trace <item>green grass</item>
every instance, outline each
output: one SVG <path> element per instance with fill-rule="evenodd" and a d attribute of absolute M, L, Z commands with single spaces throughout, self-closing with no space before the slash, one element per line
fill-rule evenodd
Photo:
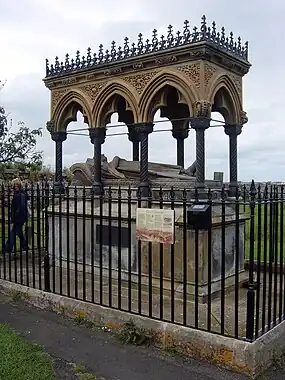
<path fill-rule="evenodd" d="M 19 336 L 6 325 L 0 325 L 0 379 L 7 380 L 52 380 L 56 379 L 53 367 L 52 360 L 49 356 L 41 347 L 26 341 L 23 337 Z"/>
<path fill-rule="evenodd" d="M 280 253 L 282 246 L 282 241 L 281 237 L 283 237 L 283 248 L 285 248 L 285 205 L 278 202 L 276 213 L 271 219 L 269 215 L 273 215 L 273 207 L 268 202 L 267 207 L 264 203 L 260 205 L 256 203 L 254 211 L 254 259 L 257 260 L 260 254 L 260 260 L 263 262 L 266 254 L 266 262 L 269 262 L 269 256 L 277 251 L 277 262 L 280 262 Z M 248 260 L 250 253 L 250 229 L 251 223 L 250 219 L 246 221 L 245 230 L 245 256 Z M 249 205 L 246 205 L 244 210 L 243 206 L 240 207 L 240 212 L 243 213 L 246 217 L 250 217 L 250 209 Z M 282 206 L 283 208 L 283 226 L 281 223 L 281 218 Z M 283 264 L 285 261 L 285 253 L 283 260 Z M 272 244 L 274 241 L 274 247 Z"/>

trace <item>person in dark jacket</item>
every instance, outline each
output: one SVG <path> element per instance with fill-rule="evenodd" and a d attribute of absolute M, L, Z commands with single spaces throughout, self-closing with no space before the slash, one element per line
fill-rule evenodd
<path fill-rule="evenodd" d="M 16 237 L 18 236 L 20 240 L 20 249 L 22 250 L 27 248 L 27 241 L 24 235 L 23 231 L 23 227 L 26 222 L 28 218 L 28 205 L 27 200 L 25 194 L 22 189 L 21 180 L 17 178 L 12 181 L 13 191 L 14 191 L 13 198 L 11 204 L 11 221 L 13 225 L 11 230 L 7 241 L 5 247 L 5 252 L 11 254 L 12 254 L 16 241 Z"/>

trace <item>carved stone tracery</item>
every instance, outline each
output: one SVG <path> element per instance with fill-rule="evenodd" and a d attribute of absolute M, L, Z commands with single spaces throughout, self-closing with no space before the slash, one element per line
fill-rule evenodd
<path fill-rule="evenodd" d="M 204 69 L 204 82 L 205 88 L 207 88 L 214 74 L 217 72 L 217 68 L 210 64 L 206 63 L 205 62 Z"/>
<path fill-rule="evenodd" d="M 106 86 L 108 82 L 106 81 L 102 81 L 104 82 L 94 83 L 89 85 L 85 85 L 79 88 L 83 90 L 91 100 L 93 102 L 94 102 L 99 92 Z"/>
<path fill-rule="evenodd" d="M 123 77 L 123 80 L 132 85 L 139 95 L 141 94 L 148 83 L 158 72 L 159 71 L 152 71 L 146 73 L 133 75 L 129 76 Z"/>
<path fill-rule="evenodd" d="M 228 74 L 230 78 L 233 82 L 237 90 L 240 97 L 241 97 L 242 93 L 242 77 L 240 76 L 238 76 L 232 73 L 230 73 Z"/>
<path fill-rule="evenodd" d="M 59 101 L 64 95 L 68 90 L 69 89 L 64 89 L 60 90 L 56 90 L 52 91 L 52 108 L 54 109 L 58 103 Z"/>
<path fill-rule="evenodd" d="M 198 90 L 200 89 L 201 80 L 200 79 L 200 63 L 192 63 L 194 64 L 179 66 L 178 65 L 177 70 L 188 76 L 195 85 Z"/>

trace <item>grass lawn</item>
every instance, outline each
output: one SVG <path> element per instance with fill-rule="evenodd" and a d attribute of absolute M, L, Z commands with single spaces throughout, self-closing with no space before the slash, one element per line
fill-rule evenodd
<path fill-rule="evenodd" d="M 267 206 L 264 204 L 258 205 L 257 202 L 254 211 L 254 257 L 256 261 L 260 251 L 260 260 L 263 261 L 266 254 L 266 262 L 269 262 L 269 257 L 275 253 L 277 254 L 277 261 L 285 263 L 285 251 L 282 258 L 280 255 L 281 250 L 284 251 L 285 245 L 285 205 L 278 201 L 275 210 L 273 205 L 268 203 Z M 247 219 L 245 229 L 245 256 L 248 260 L 250 251 L 250 220 Z M 250 208 L 247 204 L 244 211 L 243 206 L 240 207 L 240 212 L 244 212 L 246 217 L 250 217 Z M 281 223 L 282 219 L 281 220 L 282 206 L 283 208 L 283 223 Z M 282 237 L 283 239 L 283 248 L 282 245 Z"/>
<path fill-rule="evenodd" d="M 5 325 L 0 325 L 0 379 L 7 380 L 51 380 L 56 379 L 51 358 L 44 352 L 42 348 L 27 341 L 10 329 Z"/>

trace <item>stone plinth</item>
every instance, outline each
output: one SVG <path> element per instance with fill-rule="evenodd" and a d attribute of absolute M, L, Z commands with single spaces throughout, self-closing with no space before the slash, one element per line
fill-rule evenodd
<path fill-rule="evenodd" d="M 235 283 L 236 259 L 237 255 L 236 248 L 236 230 L 238 227 L 239 264 L 238 262 L 239 278 L 240 282 L 244 281 L 247 276 L 244 271 L 245 243 L 245 218 L 240 215 L 238 223 L 236 221 L 234 212 L 232 208 L 227 206 L 225 212 L 224 233 L 222 227 L 221 206 L 215 204 L 212 208 L 212 229 L 209 236 L 209 231 L 195 231 L 184 228 L 183 218 L 181 209 L 176 210 L 175 244 L 172 246 L 163 246 L 163 253 L 161 256 L 161 245 L 157 243 L 152 243 L 152 272 L 154 276 L 159 277 L 160 271 L 160 259 L 162 256 L 163 266 L 164 287 L 170 291 L 171 287 L 171 280 L 172 262 L 174 266 L 175 295 L 181 298 L 183 294 L 184 278 L 186 274 L 187 294 L 190 298 L 195 296 L 195 274 L 197 271 L 198 289 L 198 296 L 200 301 L 205 302 L 208 296 L 208 283 L 211 282 L 211 295 L 214 296 L 218 295 L 221 289 L 222 269 L 222 236 L 225 236 L 224 242 L 225 284 L 226 288 L 232 287 Z M 147 242 L 142 242 L 142 261 L 143 273 L 147 275 L 149 272 L 149 247 Z M 184 260 L 187 264 L 186 271 L 184 269 Z M 209 248 L 209 241 L 212 242 Z M 156 284 L 159 286 L 159 279 Z M 196 265 L 196 256 L 198 259 Z M 209 268 L 211 274 L 209 277 Z"/>
<path fill-rule="evenodd" d="M 149 273 L 152 273 L 152 283 L 153 291 L 159 291 L 161 261 L 162 259 L 164 293 L 169 292 L 173 283 L 176 297 L 183 297 L 183 286 L 187 285 L 187 296 L 190 300 L 195 294 L 195 282 L 198 281 L 198 296 L 200 301 L 205 301 L 208 295 L 208 283 L 211 282 L 211 295 L 218 295 L 221 288 L 222 264 L 222 243 L 221 206 L 215 204 L 212 208 L 212 228 L 210 238 L 207 231 L 201 231 L 197 232 L 184 228 L 182 206 L 175 207 L 175 243 L 172 247 L 156 243 L 141 242 L 141 251 L 139 252 L 136 236 L 136 216 L 137 202 L 122 202 L 120 216 L 117 202 L 99 204 L 96 200 L 92 206 L 91 201 L 85 201 L 85 207 L 82 201 L 77 200 L 75 209 L 75 202 L 69 201 L 68 206 L 66 201 L 49 209 L 49 228 L 50 232 L 49 251 L 56 264 L 66 267 L 68 258 L 70 263 L 70 269 L 75 269 L 77 260 L 77 270 L 82 271 L 84 262 L 86 271 L 99 273 L 101 268 L 103 276 L 118 278 L 118 269 L 121 269 L 121 280 L 129 280 L 130 276 L 133 283 L 138 283 L 138 257 L 141 256 L 141 264 L 142 286 L 149 286 Z M 236 241 L 236 226 L 239 225 L 239 261 L 238 265 L 241 281 L 243 280 L 244 262 L 244 233 L 245 219 L 240 217 L 237 225 L 233 209 L 227 206 L 224 225 L 225 269 L 225 278 L 226 288 L 234 285 L 235 281 Z M 153 203 L 152 208 L 159 206 Z M 209 239 L 212 243 L 209 250 Z M 196 249 L 195 241 L 199 241 Z M 187 266 L 184 271 L 185 261 Z M 121 238 L 118 237 L 121 230 Z M 196 265 L 196 256 L 198 260 Z"/>
<path fill-rule="evenodd" d="M 102 213 L 100 213 L 100 208 L 99 201 L 94 201 L 93 207 L 90 201 L 85 201 L 85 208 L 83 202 L 79 200 L 75 202 L 70 201 L 68 205 L 65 201 L 49 210 L 49 229 L 50 233 L 49 246 L 49 252 L 55 257 L 56 265 L 60 265 L 60 259 L 64 266 L 69 258 L 70 264 L 70 268 L 74 270 L 76 261 L 81 271 L 85 256 L 86 270 L 91 271 L 92 264 L 98 269 L 101 264 L 104 270 L 111 269 L 117 272 L 119 265 L 119 257 L 121 254 L 121 271 L 126 272 L 131 266 L 131 271 L 136 271 L 136 255 L 135 218 L 136 202 L 129 205 L 122 203 L 121 212 L 121 223 L 118 222 L 118 207 L 117 203 L 113 203 L 110 211 L 109 204 L 105 203 L 102 206 Z M 121 250 L 118 246 L 118 233 L 119 223 L 121 230 Z M 102 257 L 102 264 L 99 258 Z M 101 238 L 103 244 L 100 244 Z M 61 245 L 62 249 L 58 249 Z M 116 272 L 112 274 L 116 276 Z"/>

